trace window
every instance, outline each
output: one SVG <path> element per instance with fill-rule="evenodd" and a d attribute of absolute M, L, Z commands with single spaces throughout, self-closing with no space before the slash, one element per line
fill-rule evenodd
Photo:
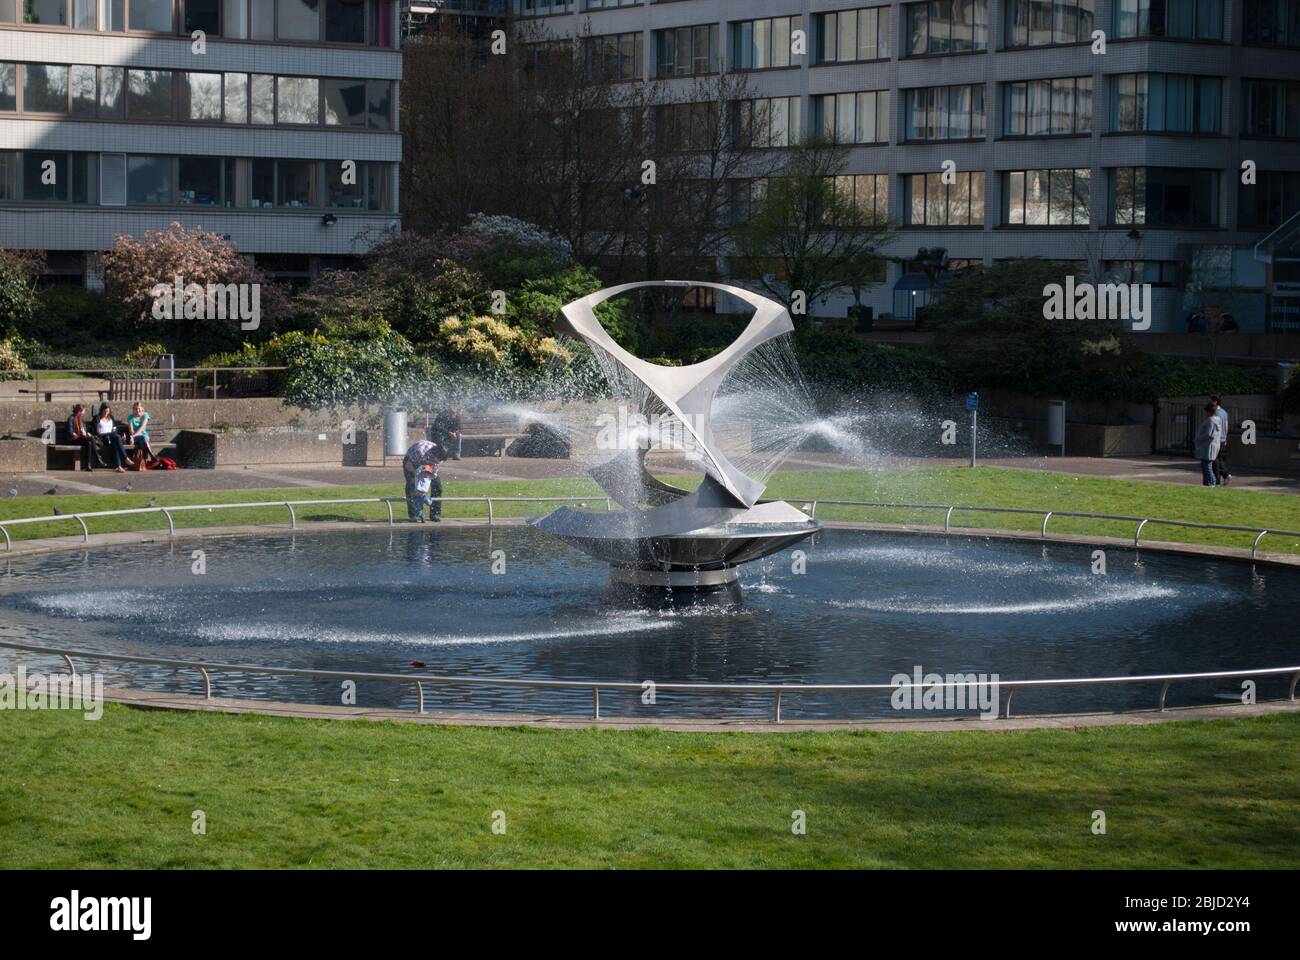
<path fill-rule="evenodd" d="M 1249 44 L 1300 47 L 1300 0 L 1245 0 L 1243 35 L 1243 44 Z"/>
<path fill-rule="evenodd" d="M 392 128 L 391 111 L 391 85 L 388 81 L 378 80 L 367 81 L 369 127 L 373 129 L 388 130 Z"/>
<path fill-rule="evenodd" d="M 101 12 L 102 18 L 98 28 L 102 31 L 120 32 L 125 29 L 125 0 L 101 0 Z M 115 168 L 113 174 L 121 174 L 112 184 L 115 195 L 122 198 L 120 202 L 112 205 L 123 205 L 125 195 L 125 157 L 117 155 L 120 162 L 120 169 Z M 101 175 L 101 188 L 104 181 Z"/>
<path fill-rule="evenodd" d="M 14 201 L 18 200 L 17 183 L 17 177 L 18 155 L 16 151 L 0 151 L 0 201 Z"/>
<path fill-rule="evenodd" d="M 127 162 L 127 204 L 132 205 L 161 205 L 174 203 L 175 197 L 174 174 L 174 163 L 172 158 L 156 156 L 129 156 Z"/>
<path fill-rule="evenodd" d="M 1181 265 L 1180 261 L 1127 260 L 1105 261 L 1105 269 L 1109 275 L 1125 283 L 1141 283 L 1164 287 L 1168 287 L 1180 282 L 1179 275 Z"/>
<path fill-rule="evenodd" d="M 263 124 L 268 125 L 274 123 L 274 101 L 275 77 L 268 75 L 253 74 L 251 78 L 250 102 L 251 106 L 251 123 L 256 124 Z"/>
<path fill-rule="evenodd" d="M 267 159 L 254 159 L 249 162 L 250 180 L 249 205 L 255 208 L 272 208 L 275 204 L 275 186 L 276 178 L 275 173 L 276 161 Z"/>
<path fill-rule="evenodd" d="M 1007 136 L 1042 136 L 1086 133 L 1091 130 L 1092 110 L 1092 77 L 1076 77 L 1009 83 L 1003 86 L 1003 133 Z"/>
<path fill-rule="evenodd" d="M 514 13 L 521 16 L 542 16 L 573 12 L 575 8 L 574 0 L 513 0 Z M 605 0 L 605 6 L 614 6 L 609 0 Z"/>
<path fill-rule="evenodd" d="M 957 86 L 913 89 L 905 91 L 905 139 L 911 141 L 962 139 L 980 139 L 986 135 L 985 117 L 984 86 L 979 84 Z"/>
<path fill-rule="evenodd" d="M 589 37 L 585 47 L 587 76 L 594 82 L 610 82 L 643 79 L 643 38 L 640 32 L 629 33 Z"/>
<path fill-rule="evenodd" d="M 1089 42 L 1095 26 L 1094 0 L 1007 0 L 1006 44 L 1010 47 L 1035 46 Z"/>
<path fill-rule="evenodd" d="M 1015 225 L 1052 226 L 1069 226 L 1088 225 L 1090 221 L 1090 170 L 1085 168 L 1075 169 L 1012 171 L 1005 173 L 1003 223 Z"/>
<path fill-rule="evenodd" d="M 182 205 L 221 205 L 221 192 L 223 179 L 221 158 L 213 157 L 180 157 L 177 162 L 178 176 L 177 202 Z"/>
<path fill-rule="evenodd" d="M 672 152 L 679 151 L 708 150 L 717 142 L 719 121 L 717 104 L 710 102 L 683 102 L 660 106 L 656 112 L 656 141 L 659 149 Z"/>
<path fill-rule="evenodd" d="M 99 117 L 122 119 L 125 115 L 125 70 L 120 67 L 101 67 L 99 73 Z"/>
<path fill-rule="evenodd" d="M 889 7 L 874 7 L 814 15 L 813 21 L 817 47 L 817 63 L 862 61 L 889 58 Z"/>
<path fill-rule="evenodd" d="M 26 113 L 50 113 L 67 114 L 69 110 L 68 67 L 59 65 L 27 64 L 23 68 L 24 78 L 23 108 Z"/>
<path fill-rule="evenodd" d="M 761 148 L 774 148 L 787 147 L 799 141 L 802 136 L 800 117 L 800 99 L 795 97 L 743 101 L 735 104 L 733 136 L 739 145 Z"/>
<path fill-rule="evenodd" d="M 304 124 L 315 125 L 319 123 L 320 106 L 319 81 L 314 77 L 276 77 L 276 122 L 283 124 Z"/>
<path fill-rule="evenodd" d="M 889 221 L 889 205 L 888 182 L 889 178 L 887 174 L 868 174 L 837 176 L 835 180 L 836 189 L 843 197 L 854 203 L 865 221 L 880 224 Z"/>
<path fill-rule="evenodd" d="M 929 0 L 929 2 L 907 4 L 903 7 L 909 56 L 958 53 L 986 50 L 988 45 L 988 21 L 986 0 Z"/>
<path fill-rule="evenodd" d="M 367 104 L 366 80 L 325 79 L 323 83 L 324 97 L 325 123 L 332 126 L 346 126 L 365 127 L 367 122 L 366 116 Z"/>
<path fill-rule="evenodd" d="M 1118 37 L 1166 37 L 1182 39 L 1202 39 L 1219 40 L 1223 38 L 1223 0 L 1113 0 L 1115 7 L 1114 21 Z"/>
<path fill-rule="evenodd" d="M 825 95 L 814 98 L 815 122 L 820 134 L 839 143 L 889 143 L 890 91 L 878 91 Z"/>
<path fill-rule="evenodd" d="M 1256 136 L 1300 138 L 1300 81 L 1246 79 L 1242 81 L 1245 106 L 1243 120 L 1243 134 Z"/>
<path fill-rule="evenodd" d="M 1277 227 L 1300 211 L 1300 171 L 1261 171 L 1257 172 L 1256 184 L 1239 186 L 1238 219 L 1238 228 L 1265 230 Z"/>
<path fill-rule="evenodd" d="M 905 223 L 913 225 L 940 226 L 971 226 L 982 225 L 984 220 L 984 174 L 980 172 L 958 172 L 954 184 L 944 184 L 942 173 L 908 175 L 903 178 L 905 191 L 904 202 Z"/>
<path fill-rule="evenodd" d="M 366 0 L 325 0 L 325 38 L 327 42 L 362 44 L 366 43 Z"/>
<path fill-rule="evenodd" d="M 228 73 L 224 75 L 223 110 L 223 118 L 226 123 L 248 123 L 249 119 L 248 82 L 248 74 L 242 73 Z"/>
<path fill-rule="evenodd" d="M 183 32 L 188 35 L 197 30 L 202 30 L 207 36 L 221 36 L 220 14 L 221 0 L 183 0 Z"/>
<path fill-rule="evenodd" d="M 717 23 L 692 27 L 685 27 L 656 31 L 656 69 L 659 76 L 677 76 L 700 75 L 719 72 L 718 55 L 719 29 Z"/>
<path fill-rule="evenodd" d="M 320 0 L 276 0 L 279 39 L 303 41 L 320 41 Z M 259 3 L 255 0 L 254 7 Z"/>
<path fill-rule="evenodd" d="M 68 154 L 32 151 L 23 151 L 21 155 L 22 169 L 22 198 L 27 201 L 66 202 L 69 198 L 69 188 L 71 173 Z"/>
<path fill-rule="evenodd" d="M 133 120 L 156 120 L 171 119 L 173 115 L 172 102 L 172 92 L 173 76 L 171 71 L 130 69 L 128 73 L 128 86 L 127 107 L 128 117 Z"/>
<path fill-rule="evenodd" d="M 1187 227 L 1207 227 L 1218 223 L 1218 172 L 1213 170 L 1176 168 L 1140 167 L 1112 168 L 1110 175 L 1109 220 L 1112 224 Z"/>
<path fill-rule="evenodd" d="M 15 111 L 17 107 L 17 74 L 16 63 L 0 63 L 0 111 Z"/>
<path fill-rule="evenodd" d="M 174 31 L 172 0 L 130 0 L 128 7 L 128 26 L 130 30 L 169 33 Z"/>
<path fill-rule="evenodd" d="M 121 154 L 102 154 L 100 158 L 100 203 L 105 206 L 125 206 L 127 199 L 126 155 Z"/>
<path fill-rule="evenodd" d="M 1110 129 L 1118 132 L 1151 131 L 1203 133 L 1219 133 L 1221 126 L 1221 78 L 1168 74 L 1122 74 L 1110 78 Z"/>
<path fill-rule="evenodd" d="M 96 8 L 98 0 L 73 0 L 72 7 L 72 25 L 74 29 L 83 30 L 95 30 L 97 25 Z"/>
<path fill-rule="evenodd" d="M 70 69 L 71 104 L 73 117 L 95 117 L 97 110 L 97 67 L 86 65 L 73 65 Z"/>
<path fill-rule="evenodd" d="M 223 116 L 222 75 L 218 73 L 206 73 L 190 72 L 182 75 L 183 81 L 182 87 L 186 102 L 186 115 L 190 120 L 203 121 L 221 121 Z"/>
<path fill-rule="evenodd" d="M 326 206 L 334 208 L 345 208 L 364 209 L 366 204 L 365 198 L 366 180 L 363 170 L 346 171 L 342 161 L 325 161 Z"/>
<path fill-rule="evenodd" d="M 282 160 L 276 162 L 276 205 L 283 207 L 311 207 L 315 205 L 314 196 L 314 177 L 316 164 L 312 161 Z"/>
<path fill-rule="evenodd" d="M 739 22 L 731 24 L 732 49 L 731 68 L 735 70 L 764 69 L 776 67 L 787 67 L 791 65 L 791 36 L 793 31 L 799 28 L 799 16 L 786 17 Z"/>
<path fill-rule="evenodd" d="M 23 14 L 23 21 L 25 24 L 68 27 L 67 16 L 67 0 L 22 0 Z"/>
<path fill-rule="evenodd" d="M 369 162 L 366 166 L 368 201 L 369 209 L 373 211 L 391 211 L 391 204 L 389 192 L 390 176 L 390 165 L 385 163 Z"/>

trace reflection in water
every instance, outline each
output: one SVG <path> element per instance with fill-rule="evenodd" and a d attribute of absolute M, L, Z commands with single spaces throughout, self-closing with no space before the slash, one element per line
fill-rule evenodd
<path fill-rule="evenodd" d="M 389 673 L 412 672 L 412 659 L 432 674 L 634 681 L 886 683 L 898 672 L 978 672 L 1016 679 L 1230 669 L 1285 665 L 1300 658 L 1294 627 L 1300 613 L 1300 572 L 1271 568 L 1265 576 L 1244 563 L 1108 549 L 1108 574 L 1091 573 L 1091 547 L 827 530 L 808 551 L 806 573 L 796 574 L 789 552 L 743 568 L 743 604 L 732 608 L 627 609 L 603 604 L 604 567 L 528 528 L 480 529 L 422 527 L 392 531 L 302 532 L 292 537 L 233 538 L 114 548 L 9 561 L 0 584 L 0 636 L 26 642 L 218 661 Z M 426 689 L 430 708 L 586 713 L 590 692 L 438 687 Z M 601 700 L 610 715 L 767 715 L 768 697 L 660 694 L 656 706 L 642 705 L 637 695 L 608 693 Z M 1018 692 L 1017 708 L 1027 712 L 1154 706 L 1156 689 L 1110 687 Z M 220 695 L 338 702 L 338 681 L 217 674 Z M 791 717 L 892 717 L 888 695 L 809 694 L 785 697 L 782 708 Z M 158 667 L 103 664 L 110 683 L 201 692 L 201 677 Z M 413 684 L 362 683 L 361 705 L 412 706 Z M 1170 703 L 1211 702 L 1226 684 L 1176 685 Z M 207 575 L 191 574 L 191 550 L 205 550 Z M 1261 698 L 1285 693 L 1285 681 L 1261 680 Z M 495 550 L 504 551 L 504 573 L 493 573 Z"/>

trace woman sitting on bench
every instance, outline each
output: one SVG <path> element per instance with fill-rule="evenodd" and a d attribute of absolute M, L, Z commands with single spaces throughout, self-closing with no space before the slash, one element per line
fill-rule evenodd
<path fill-rule="evenodd" d="M 121 435 L 118 431 L 116 422 L 113 417 L 109 404 L 105 402 L 101 406 L 94 422 L 94 432 L 101 446 L 108 445 L 112 449 L 115 462 L 115 472 L 124 474 L 127 457 L 124 443 Z"/>
<path fill-rule="evenodd" d="M 151 447 L 147 426 L 152 416 L 144 410 L 143 405 L 140 401 L 136 401 L 133 406 L 133 411 L 127 422 L 129 430 L 134 462 L 133 468 L 139 470 L 149 470 L 148 463 L 156 457 Z"/>
<path fill-rule="evenodd" d="M 86 407 L 78 402 L 74 407 L 67 423 L 67 427 L 70 443 L 82 445 L 83 451 L 84 469 L 89 472 L 97 465 L 102 467 L 106 465 L 99 453 L 96 437 L 90 432 L 86 417 Z"/>

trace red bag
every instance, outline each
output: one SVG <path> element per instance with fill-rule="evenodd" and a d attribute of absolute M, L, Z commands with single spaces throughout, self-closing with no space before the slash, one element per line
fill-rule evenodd
<path fill-rule="evenodd" d="M 160 456 L 151 461 L 148 465 L 148 470 L 159 470 L 170 471 L 180 469 L 172 458 L 164 456 Z"/>

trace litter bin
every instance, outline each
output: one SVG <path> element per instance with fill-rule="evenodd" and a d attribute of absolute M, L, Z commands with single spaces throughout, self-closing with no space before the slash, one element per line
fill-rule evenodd
<path fill-rule="evenodd" d="M 394 456 L 402 457 L 406 454 L 408 434 L 407 415 L 405 411 L 387 411 L 384 416 L 384 457 Z"/>
<path fill-rule="evenodd" d="M 1277 388 L 1279 392 L 1286 390 L 1295 371 L 1296 366 L 1295 362 L 1284 361 L 1277 364 Z"/>
<path fill-rule="evenodd" d="M 1061 457 L 1065 456 L 1066 430 L 1066 401 L 1053 400 L 1048 402 L 1047 420 L 1048 445 L 1059 447 Z"/>

